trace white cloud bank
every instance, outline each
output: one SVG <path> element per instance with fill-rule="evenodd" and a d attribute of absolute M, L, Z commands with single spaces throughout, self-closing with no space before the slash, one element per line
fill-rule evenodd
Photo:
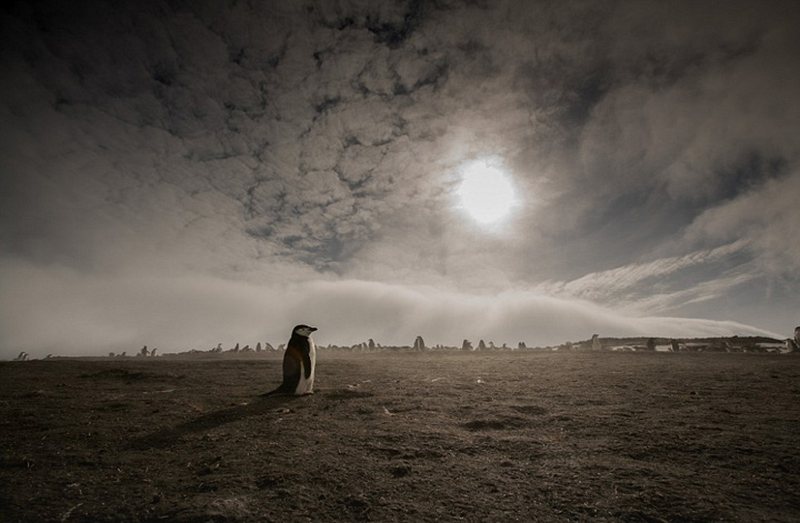
<path fill-rule="evenodd" d="M 651 335 L 656 336 L 779 335 L 738 323 L 684 318 L 628 316 L 581 300 L 553 298 L 527 291 L 511 291 L 493 295 L 472 295 L 429 287 L 414 287 L 354 280 L 316 280 L 282 284 L 254 284 L 198 274 L 164 278 L 135 274 L 102 277 L 64 268 L 46 268 L 5 262 L 2 270 L 6 276 L 0 284 L 0 358 L 7 359 L 24 349 L 37 358 L 48 354 L 103 355 L 110 351 L 134 353 L 143 345 L 159 348 L 163 352 L 192 349 L 207 349 L 221 342 L 225 346 L 268 341 L 275 344 L 285 342 L 294 323 L 309 323 L 319 326 L 318 343 L 350 344 L 372 338 L 383 344 L 410 345 L 416 335 L 422 335 L 429 344 L 459 345 L 464 338 L 476 341 L 480 338 L 513 345 L 522 340 L 531 346 L 589 338 L 594 332 L 606 336 Z"/>

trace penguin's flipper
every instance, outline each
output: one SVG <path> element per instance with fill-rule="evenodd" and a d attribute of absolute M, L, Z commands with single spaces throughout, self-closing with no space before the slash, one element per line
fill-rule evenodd
<path fill-rule="evenodd" d="M 301 356 L 296 348 L 289 348 L 283 362 L 283 382 L 282 386 L 287 393 L 294 393 L 296 390 L 301 378 Z"/>
<path fill-rule="evenodd" d="M 303 351 L 303 368 L 306 379 L 309 379 L 311 374 L 312 368 L 310 353 L 307 351 Z"/>
<path fill-rule="evenodd" d="M 284 387 L 287 393 L 294 393 L 300 381 L 301 373 L 299 368 L 297 372 L 284 376 L 284 382 L 282 387 Z"/>

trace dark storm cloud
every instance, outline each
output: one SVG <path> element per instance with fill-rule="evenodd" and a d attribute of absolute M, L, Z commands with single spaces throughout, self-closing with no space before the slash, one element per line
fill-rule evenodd
<path fill-rule="evenodd" d="M 216 289 L 220 279 L 260 285 L 273 301 L 288 300 L 302 288 L 275 287 L 337 277 L 487 291 L 535 289 L 569 299 L 586 299 L 636 315 L 691 313 L 712 316 L 696 306 L 715 295 L 766 303 L 755 282 L 799 290 L 800 248 L 790 239 L 800 221 L 797 126 L 800 121 L 800 68 L 796 67 L 798 10 L 793 2 L 707 4 L 643 2 L 325 2 L 281 2 L 19 3 L 3 11 L 0 154 L 0 230 L 5 276 L 64 282 L 63 292 L 81 294 L 95 284 L 110 289 L 86 294 L 84 299 L 124 294 L 122 281 L 190 275 Z M 479 231 L 455 209 L 453 190 L 459 164 L 483 156 L 499 157 L 512 173 L 525 202 L 502 233 Z M 765 308 L 761 316 L 750 316 L 744 305 L 733 317 L 778 328 L 791 314 Z M 39 303 L 22 289 L 14 286 L 16 299 Z M 194 294 L 176 283 L 175 293 Z"/>

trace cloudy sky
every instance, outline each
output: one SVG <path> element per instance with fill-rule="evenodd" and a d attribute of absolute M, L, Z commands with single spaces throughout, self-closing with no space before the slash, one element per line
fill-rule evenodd
<path fill-rule="evenodd" d="M 459 344 L 465 338 L 534 345 L 589 338 L 590 334 L 680 336 L 767 333 L 788 337 L 800 320 L 800 13 L 797 2 L 659 2 L 347 1 L 178 1 L 170 2 L 20 2 L 3 10 L 0 61 L 0 358 L 29 353 L 100 354 L 154 345 L 165 351 L 267 341 L 282 343 L 295 323 L 316 324 L 318 343 L 352 344 L 371 337 L 383 344 L 411 344 L 418 333 L 429 343 Z M 460 197 L 466 171 L 487 164 L 513 187 L 514 194 L 493 198 L 494 181 L 484 188 L 489 208 L 505 208 L 507 215 L 486 225 Z"/>

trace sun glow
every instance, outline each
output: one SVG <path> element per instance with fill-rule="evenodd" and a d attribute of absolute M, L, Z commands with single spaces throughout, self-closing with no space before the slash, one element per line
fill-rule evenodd
<path fill-rule="evenodd" d="M 477 222 L 486 226 L 497 224 L 509 216 L 513 207 L 517 204 L 516 191 L 508 175 L 501 167 L 498 161 L 480 160 L 465 165 L 462 170 L 462 180 L 457 192 L 461 208 Z"/>

